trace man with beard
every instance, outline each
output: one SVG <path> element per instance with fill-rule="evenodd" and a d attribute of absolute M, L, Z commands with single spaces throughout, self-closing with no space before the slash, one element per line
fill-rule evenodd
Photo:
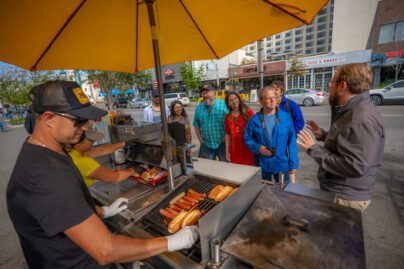
<path fill-rule="evenodd" d="M 320 188 L 335 193 L 335 203 L 364 211 L 370 203 L 372 195 L 375 189 L 377 171 L 381 164 L 381 159 L 384 147 L 385 137 L 381 117 L 377 108 L 372 104 L 368 92 L 372 82 L 372 75 L 370 67 L 365 64 L 351 64 L 338 67 L 331 83 L 329 102 L 332 110 L 330 131 L 324 131 L 312 120 L 307 121 L 308 128 L 312 131 L 317 140 L 324 141 L 324 146 L 317 144 L 307 131 L 301 131 L 298 136 L 298 144 L 306 149 L 308 154 L 319 164 L 318 178 L 320 182 Z"/>
<path fill-rule="evenodd" d="M 152 104 L 145 108 L 144 111 L 144 121 L 147 122 L 161 122 L 160 101 L 158 90 L 153 90 L 152 93 Z M 170 111 L 167 106 L 165 107 L 166 111 L 166 117 L 170 116 Z"/>
<path fill-rule="evenodd" d="M 215 92 L 211 86 L 204 85 L 201 91 L 201 93 L 203 100 L 197 107 L 195 113 L 193 124 L 195 128 L 195 131 L 200 143 L 199 157 L 214 160 L 217 158 L 221 161 L 226 161 L 225 145 L 224 141 L 225 133 L 225 129 L 224 120 L 228 112 L 228 110 L 224 101 L 219 99 L 215 99 Z"/>
<path fill-rule="evenodd" d="M 198 237 L 197 226 L 187 227 L 170 236 L 154 238 L 145 240 L 112 234 L 99 218 L 111 216 L 126 208 L 125 198 L 109 206 L 100 207 L 96 206 L 80 173 L 65 150 L 66 145 L 76 144 L 84 132 L 90 129 L 88 120 L 94 120 L 104 116 L 106 112 L 92 105 L 83 91 L 75 81 L 50 81 L 33 88 L 29 94 L 35 115 L 35 128 L 32 134 L 24 143 L 18 157 L 7 188 L 7 200 L 8 212 L 18 235 L 29 268 L 116 268 L 115 263 L 139 260 L 168 251 L 173 251 L 184 248 L 190 248 Z"/>

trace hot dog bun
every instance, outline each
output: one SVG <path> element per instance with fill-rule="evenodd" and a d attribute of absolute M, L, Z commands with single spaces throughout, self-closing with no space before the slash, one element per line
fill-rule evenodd
<path fill-rule="evenodd" d="M 208 198 L 211 199 L 215 199 L 216 195 L 225 187 L 222 185 L 218 185 L 214 188 L 213 188 L 211 192 L 209 193 Z"/>
<path fill-rule="evenodd" d="M 169 223 L 168 228 L 168 232 L 173 233 L 177 232 L 181 227 L 182 222 L 185 216 L 186 217 L 188 213 L 189 212 L 181 212 Z"/>
<path fill-rule="evenodd" d="M 182 192 L 175 197 L 169 202 L 170 206 L 172 204 L 174 204 L 185 196 L 185 192 Z"/>
<path fill-rule="evenodd" d="M 234 189 L 234 188 L 229 186 L 225 186 L 215 197 L 215 201 L 218 202 L 220 202 L 227 198 L 232 192 Z"/>
<path fill-rule="evenodd" d="M 182 219 L 181 228 L 185 227 L 186 226 L 190 226 L 196 224 L 199 220 L 202 215 L 202 213 L 200 210 L 196 209 L 187 213 L 185 217 Z"/>

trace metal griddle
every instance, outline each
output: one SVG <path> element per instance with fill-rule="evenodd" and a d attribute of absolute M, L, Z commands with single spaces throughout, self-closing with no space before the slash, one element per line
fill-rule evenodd
<path fill-rule="evenodd" d="M 257 268 L 283 268 L 287 269 L 332 268 L 366 268 L 361 213 L 357 210 L 340 206 L 308 197 L 281 191 L 265 186 L 250 209 L 222 245 L 221 249 L 233 256 Z"/>

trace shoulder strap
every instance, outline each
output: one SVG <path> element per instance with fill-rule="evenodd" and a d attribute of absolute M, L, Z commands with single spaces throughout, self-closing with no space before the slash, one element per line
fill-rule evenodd
<path fill-rule="evenodd" d="M 290 104 L 290 100 L 289 99 L 285 99 L 287 100 L 286 103 L 286 109 L 288 113 L 292 116 L 292 110 Z"/>

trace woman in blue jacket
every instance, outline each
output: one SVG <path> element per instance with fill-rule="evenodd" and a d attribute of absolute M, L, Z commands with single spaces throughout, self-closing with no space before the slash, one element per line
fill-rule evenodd
<path fill-rule="evenodd" d="M 254 154 L 259 156 L 259 165 L 262 170 L 262 178 L 265 180 L 270 180 L 274 177 L 275 181 L 279 183 L 279 174 L 282 173 L 285 175 L 284 181 L 287 185 L 291 179 L 290 174 L 295 174 L 299 164 L 298 159 L 298 150 L 296 142 L 296 137 L 292 120 L 288 113 L 277 109 L 277 96 L 274 87 L 265 87 L 258 92 L 260 103 L 262 107 L 259 113 L 257 113 L 249 120 L 245 129 L 244 138 L 245 143 Z M 294 183 L 294 177 L 292 177 L 292 183 Z"/>

